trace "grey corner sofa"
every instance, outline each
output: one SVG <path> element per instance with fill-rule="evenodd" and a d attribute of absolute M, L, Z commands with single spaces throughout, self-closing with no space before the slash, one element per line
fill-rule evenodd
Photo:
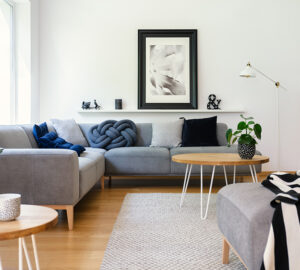
<path fill-rule="evenodd" d="M 74 151 L 59 149 L 39 149 L 32 133 L 32 125 L 16 125 L 0 126 L 0 147 L 5 149 L 0 155 L 0 193 L 13 192 L 22 194 L 22 203 L 29 204 L 46 205 L 55 209 L 63 209 L 67 211 L 69 229 L 73 229 L 73 217 L 74 207 L 100 179 L 101 187 L 104 188 L 104 177 L 144 175 L 157 176 L 173 176 L 184 175 L 185 166 L 171 161 L 172 155 L 184 153 L 227 153 L 237 152 L 237 147 L 226 147 L 225 133 L 228 126 L 222 123 L 217 124 L 217 135 L 220 146 L 210 147 L 178 147 L 170 149 L 162 147 L 150 147 L 152 136 L 152 123 L 142 123 L 137 124 L 138 134 L 136 145 L 132 147 L 112 149 L 108 151 L 101 149 L 89 147 L 88 140 L 85 144 L 86 150 L 79 158 Z M 239 166 L 237 170 L 237 175 L 249 174 L 247 166 Z M 92 124 L 79 124 L 83 133 L 87 138 L 87 133 Z M 195 165 L 191 173 L 199 175 L 199 169 Z M 212 171 L 208 165 L 204 170 L 204 174 L 208 174 Z M 222 168 L 216 168 L 216 174 L 223 174 Z M 54 127 L 48 123 L 49 130 L 55 131 Z M 257 172 L 261 172 L 261 166 L 257 166 Z M 231 173 L 233 169 L 229 167 L 226 172 Z"/>

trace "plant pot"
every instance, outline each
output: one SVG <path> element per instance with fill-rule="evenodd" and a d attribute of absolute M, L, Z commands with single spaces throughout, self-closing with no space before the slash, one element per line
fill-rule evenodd
<path fill-rule="evenodd" d="M 254 144 L 238 144 L 238 152 L 239 156 L 243 159 L 252 159 L 255 154 L 256 149 L 256 145 Z"/>

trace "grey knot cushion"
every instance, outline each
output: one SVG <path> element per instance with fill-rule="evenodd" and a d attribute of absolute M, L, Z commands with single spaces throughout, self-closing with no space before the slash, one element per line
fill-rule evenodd
<path fill-rule="evenodd" d="M 119 121 L 111 120 L 107 120 L 98 125 L 95 125 L 91 127 L 88 133 L 88 140 L 91 146 L 95 148 L 103 148 L 107 150 L 120 147 L 126 147 L 134 145 L 136 141 L 137 137 L 137 130 L 136 126 L 134 122 L 130 120 L 123 120 Z"/>

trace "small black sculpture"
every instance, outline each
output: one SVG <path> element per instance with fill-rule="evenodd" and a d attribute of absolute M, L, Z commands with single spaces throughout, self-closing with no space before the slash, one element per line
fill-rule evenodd
<path fill-rule="evenodd" d="M 216 99 L 216 95 L 212 94 L 211 93 L 208 97 L 209 102 L 207 104 L 207 109 L 210 110 L 216 110 L 220 109 L 219 105 L 221 101 L 221 99 Z"/>
<path fill-rule="evenodd" d="M 94 103 L 94 107 L 89 106 L 91 105 L 91 102 L 87 102 L 83 101 L 82 104 L 82 109 L 85 110 L 89 110 L 93 109 L 98 110 L 101 108 L 99 104 L 97 102 L 95 98 Z"/>
<path fill-rule="evenodd" d="M 95 107 L 93 108 L 97 110 L 100 109 L 100 104 L 99 106 L 97 102 L 95 98 L 94 103 Z"/>
<path fill-rule="evenodd" d="M 85 109 L 90 109 L 90 106 L 91 102 L 87 102 L 83 101 L 82 103 L 82 107 L 83 111 Z"/>

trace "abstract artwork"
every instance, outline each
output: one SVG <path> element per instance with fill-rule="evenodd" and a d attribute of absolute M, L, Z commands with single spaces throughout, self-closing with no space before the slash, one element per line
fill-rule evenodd
<path fill-rule="evenodd" d="M 197 109 L 197 30 L 139 30 L 139 96 L 138 101 L 139 109 Z"/>

